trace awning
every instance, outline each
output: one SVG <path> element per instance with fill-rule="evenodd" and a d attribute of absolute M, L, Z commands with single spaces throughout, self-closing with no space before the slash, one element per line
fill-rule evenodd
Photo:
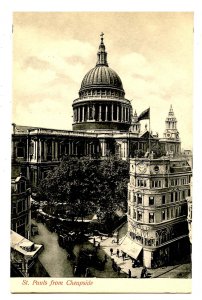
<path fill-rule="evenodd" d="M 137 259 L 143 247 L 140 245 L 136 243 L 128 237 L 126 237 L 123 241 L 123 243 L 121 245 L 121 250 L 127 254 L 131 257 Z"/>

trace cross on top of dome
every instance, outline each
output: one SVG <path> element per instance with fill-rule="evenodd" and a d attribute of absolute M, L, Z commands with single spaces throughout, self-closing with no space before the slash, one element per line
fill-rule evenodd
<path fill-rule="evenodd" d="M 105 46 L 103 41 L 104 37 L 103 39 L 104 34 L 102 31 L 100 35 L 101 39 L 98 52 L 97 54 L 98 58 L 96 65 L 97 66 L 101 65 L 108 66 L 107 59 L 107 52 L 105 50 Z"/>

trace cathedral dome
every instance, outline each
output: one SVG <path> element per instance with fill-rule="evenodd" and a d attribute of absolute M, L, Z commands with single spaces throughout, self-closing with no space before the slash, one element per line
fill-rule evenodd
<path fill-rule="evenodd" d="M 117 73 L 108 66 L 107 59 L 107 54 L 103 40 L 103 33 L 101 33 L 101 39 L 97 55 L 97 61 L 96 66 L 88 71 L 82 80 L 78 98 L 73 101 L 73 130 L 90 130 L 97 131 L 103 130 L 128 131 L 131 121 L 132 107 L 130 101 L 125 98 L 125 92 L 120 78 Z"/>
<path fill-rule="evenodd" d="M 91 88 L 105 87 L 110 88 L 114 88 L 119 90 L 124 91 L 123 88 L 122 82 L 120 78 L 116 72 L 107 66 L 105 65 L 96 65 L 96 67 L 95 67 L 88 72 L 84 77 L 81 84 L 81 88 L 80 91 Z"/>
<path fill-rule="evenodd" d="M 101 34 L 101 40 L 98 51 L 97 56 L 97 61 L 96 66 L 89 71 L 84 77 L 82 81 L 80 91 L 80 96 L 85 90 L 96 89 L 110 89 L 118 91 L 125 94 L 123 88 L 122 82 L 120 78 L 117 73 L 108 66 L 107 59 L 107 53 L 105 50 L 105 46 L 103 40 L 103 34 Z"/>

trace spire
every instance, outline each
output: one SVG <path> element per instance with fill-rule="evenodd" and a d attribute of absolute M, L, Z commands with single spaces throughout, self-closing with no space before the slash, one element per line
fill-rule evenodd
<path fill-rule="evenodd" d="M 168 116 L 170 117 L 174 117 L 174 112 L 172 106 L 172 104 L 171 104 Z"/>
<path fill-rule="evenodd" d="M 104 33 L 102 32 L 100 35 L 101 39 L 97 55 L 98 59 L 96 65 L 96 66 L 103 65 L 108 66 L 107 59 L 107 52 L 105 50 L 105 46 L 103 40 Z"/>

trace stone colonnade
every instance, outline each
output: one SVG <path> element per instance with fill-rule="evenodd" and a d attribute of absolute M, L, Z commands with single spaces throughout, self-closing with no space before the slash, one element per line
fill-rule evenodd
<path fill-rule="evenodd" d="M 72 138 L 65 140 L 59 140 L 48 138 L 40 138 L 36 139 L 31 139 L 29 146 L 29 153 L 27 159 L 29 161 L 37 162 L 48 161 L 60 161 L 63 155 L 72 156 L 72 155 L 77 156 L 91 156 L 104 157 L 108 156 L 112 154 L 112 149 L 110 148 L 110 144 L 107 139 L 103 138 L 96 141 L 97 140 L 90 139 L 80 140 Z M 128 155 L 128 143 L 127 139 L 123 139 L 119 140 L 116 140 L 115 145 L 115 152 L 118 157 L 123 159 L 127 159 Z"/>
<path fill-rule="evenodd" d="M 115 102 L 113 103 L 98 103 L 94 104 L 90 103 L 81 105 L 74 107 L 73 112 L 73 122 L 76 123 L 91 121 L 95 121 L 99 122 L 103 121 L 108 122 L 106 121 L 119 122 L 130 122 L 130 106 L 122 103 Z"/>

